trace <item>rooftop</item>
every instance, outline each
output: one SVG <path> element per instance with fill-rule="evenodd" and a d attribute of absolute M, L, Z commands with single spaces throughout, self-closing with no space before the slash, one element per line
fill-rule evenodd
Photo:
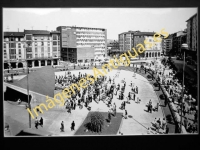
<path fill-rule="evenodd" d="M 41 34 L 45 35 L 49 35 L 51 33 L 49 31 L 45 30 L 24 30 L 24 34 L 30 34 L 37 35 L 37 34 L 41 35 Z"/>
<path fill-rule="evenodd" d="M 24 32 L 4 32 L 4 36 L 24 36 Z"/>
<path fill-rule="evenodd" d="M 60 33 L 60 31 L 51 31 L 51 33 Z"/>
<path fill-rule="evenodd" d="M 139 35 L 143 35 L 152 36 L 156 33 L 154 32 L 147 32 L 133 31 L 127 31 L 129 32 L 124 32 L 120 34 L 125 34 L 134 33 L 134 35 L 138 36 Z"/>
<path fill-rule="evenodd" d="M 133 35 L 143 35 L 152 36 L 156 33 L 154 32 L 137 32 Z"/>
<path fill-rule="evenodd" d="M 92 29 L 105 30 L 104 28 L 96 28 L 88 27 L 84 27 L 70 26 L 59 26 L 56 28 L 60 28 L 58 27 L 63 28 L 71 28 L 84 29 Z"/>

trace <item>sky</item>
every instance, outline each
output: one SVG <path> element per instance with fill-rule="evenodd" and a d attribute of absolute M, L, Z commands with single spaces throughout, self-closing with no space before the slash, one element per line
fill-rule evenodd
<path fill-rule="evenodd" d="M 25 28 L 27 30 L 50 30 L 48 31 L 56 30 L 56 27 L 61 26 L 71 26 L 84 27 L 103 28 L 107 29 L 107 39 L 117 40 L 120 33 L 129 31 L 130 30 L 134 31 L 138 30 L 142 32 L 146 31 L 147 32 L 158 32 L 164 28 L 169 34 L 183 30 L 187 28 L 187 20 L 197 12 L 197 8 L 193 7 L 188 7 L 186 8 L 3 8 L 3 31 L 11 31 L 18 32 L 16 31 L 23 32 Z"/>

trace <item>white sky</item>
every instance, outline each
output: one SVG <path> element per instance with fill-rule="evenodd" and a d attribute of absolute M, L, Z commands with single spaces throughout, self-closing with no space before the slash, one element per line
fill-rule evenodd
<path fill-rule="evenodd" d="M 75 25 L 81 27 L 86 27 L 103 28 L 107 29 L 107 39 L 118 39 L 118 34 L 129 31 L 129 30 L 152 31 L 158 32 L 165 27 L 165 31 L 172 33 L 182 30 L 186 29 L 186 21 L 193 15 L 197 12 L 197 8 L 3 8 L 3 31 L 18 31 L 18 27 L 21 32 L 25 29 L 30 30 L 33 28 L 33 30 L 56 30 L 56 27 L 61 26 L 70 26 Z"/>

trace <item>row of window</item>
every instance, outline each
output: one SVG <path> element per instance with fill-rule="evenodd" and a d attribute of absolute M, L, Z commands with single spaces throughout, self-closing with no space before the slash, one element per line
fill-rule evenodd
<path fill-rule="evenodd" d="M 85 59 L 85 61 L 81 59 L 77 61 L 79 62 L 77 63 L 84 63 L 82 62 L 87 63 L 95 61 L 93 60 L 95 59 L 88 60 L 90 59 Z"/>
<path fill-rule="evenodd" d="M 42 36 L 36 37 L 32 37 L 32 35 L 26 35 L 26 40 L 30 40 L 34 39 L 35 40 L 42 40 L 47 39 L 45 40 L 50 40 L 50 36 L 40 37 Z M 53 40 L 59 40 L 60 38 L 60 36 L 54 35 L 53 36 Z"/>
<path fill-rule="evenodd" d="M 103 36 L 92 34 L 94 35 L 76 35 L 76 37 L 81 38 L 86 37 L 91 38 L 95 38 L 104 37 L 102 38 L 106 37 L 103 35 Z"/>
<path fill-rule="evenodd" d="M 12 37 L 10 38 L 4 38 L 4 41 L 23 41 L 25 39 L 23 38 L 16 38 Z"/>
<path fill-rule="evenodd" d="M 22 45 L 21 43 L 9 43 L 9 47 L 12 48 L 16 48 L 18 46 L 19 49 L 20 47 L 21 49 Z M 60 41 L 56 42 L 55 40 L 53 43 L 53 45 L 60 45 Z M 44 46 L 44 42 L 41 42 L 41 46 Z M 6 48 L 6 43 L 4 43 L 4 48 Z M 39 44 L 35 42 L 35 46 L 36 46 Z M 27 46 L 32 46 L 29 44 L 27 44 Z M 50 43 L 48 43 L 48 46 L 50 46 Z"/>
<path fill-rule="evenodd" d="M 77 43 L 77 45 L 105 45 L 105 43 Z"/>
<path fill-rule="evenodd" d="M 92 35 L 94 36 L 81 35 L 77 35 L 76 38 L 105 38 L 105 36 L 96 36 Z"/>
<path fill-rule="evenodd" d="M 77 39 L 77 41 L 86 41 L 95 42 L 99 42 L 97 41 L 102 42 L 106 40 L 101 39 L 94 39 L 96 40 L 92 39 Z"/>
<path fill-rule="evenodd" d="M 95 48 L 101 49 L 105 49 L 105 47 L 103 47 L 95 46 Z"/>
<path fill-rule="evenodd" d="M 36 45 L 41 44 L 43 47 L 44 43 L 44 42 L 35 42 L 35 46 L 38 46 Z M 53 45 L 60 45 L 60 41 L 56 42 L 58 41 L 53 41 Z M 48 46 L 50 46 L 50 42 L 48 42 Z M 45 43 L 46 43 L 47 42 L 45 42 Z"/>
<path fill-rule="evenodd" d="M 10 57 L 9 55 L 10 59 L 16 59 L 17 58 L 16 55 L 10 55 Z M 32 54 L 27 54 L 27 58 L 32 58 Z M 55 57 L 59 57 L 59 55 L 53 53 L 52 56 Z M 47 57 L 51 57 L 50 53 L 49 52 Z M 38 58 L 38 56 L 39 55 L 35 54 L 35 58 Z M 18 55 L 18 58 L 21 59 L 21 55 Z M 8 56 L 4 55 L 4 58 L 7 59 L 7 57 Z M 41 54 L 41 57 L 44 57 L 44 54 Z"/>
<path fill-rule="evenodd" d="M 106 51 L 104 50 L 95 50 L 95 52 L 100 52 L 104 53 Z"/>
<path fill-rule="evenodd" d="M 52 53 L 52 57 L 50 52 L 49 54 L 48 52 L 48 56 L 45 56 L 43 52 L 40 57 L 38 54 L 35 54 L 35 57 L 32 56 L 34 55 L 30 54 L 27 54 L 27 58 L 30 58 L 28 59 L 32 58 L 46 57 L 50 57 L 48 58 L 53 57 L 58 57 L 60 56 L 56 53 Z"/>
<path fill-rule="evenodd" d="M 104 32 L 76 32 L 76 34 L 93 34 L 104 35 Z"/>
<path fill-rule="evenodd" d="M 16 49 L 10 49 L 9 52 L 11 54 L 16 54 Z M 26 51 L 28 52 L 32 52 L 32 49 L 31 48 L 27 48 Z M 56 48 L 58 47 L 53 47 L 53 51 L 56 51 L 57 53 L 57 50 L 60 51 Z M 21 49 L 18 49 L 18 54 L 21 54 Z M 4 55 L 7 54 L 5 49 L 4 51 Z M 35 49 L 36 54 L 38 51 L 38 49 Z M 44 49 L 41 49 L 41 52 L 44 52 Z M 50 52 L 50 49 L 48 49 L 48 52 Z"/>

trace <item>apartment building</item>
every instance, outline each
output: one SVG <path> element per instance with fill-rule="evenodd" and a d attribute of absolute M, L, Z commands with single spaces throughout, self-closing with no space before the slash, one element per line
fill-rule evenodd
<path fill-rule="evenodd" d="M 168 38 L 162 40 L 162 53 L 165 55 L 167 55 L 170 51 L 172 48 L 172 35 L 169 35 Z"/>
<path fill-rule="evenodd" d="M 187 23 L 187 42 L 189 50 L 194 51 L 198 52 L 197 51 L 197 40 L 198 42 L 197 37 L 198 25 L 198 21 L 197 14 L 195 14 L 186 21 Z"/>
<path fill-rule="evenodd" d="M 88 49 L 89 54 L 91 52 L 90 49 L 93 48 L 94 50 L 94 60 L 104 60 L 107 56 L 107 30 L 102 28 L 94 28 L 84 27 L 66 26 L 59 26 L 58 28 L 57 26 L 57 31 L 60 31 L 61 39 L 61 43 L 60 47 L 62 50 L 66 50 L 69 48 L 84 48 L 84 51 L 87 47 L 89 50 Z M 77 62 L 84 61 L 84 59 L 81 59 L 81 53 L 80 56 L 78 56 L 79 59 L 74 61 Z M 66 61 L 72 61 L 74 60 L 70 60 L 70 56 L 69 59 Z"/>
<path fill-rule="evenodd" d="M 181 53 L 181 45 L 185 43 L 186 43 L 187 33 L 184 31 L 179 31 L 172 34 L 172 50 L 169 52 L 173 55 L 177 55 Z"/>
<path fill-rule="evenodd" d="M 4 69 L 7 69 L 9 66 L 13 68 L 23 67 L 23 65 L 25 62 L 25 47 L 24 36 L 24 32 L 4 32 L 3 50 Z"/>
<path fill-rule="evenodd" d="M 140 58 L 138 59 L 143 58 L 147 59 L 150 58 L 157 58 L 161 56 L 162 48 L 162 43 L 160 42 L 154 42 L 153 37 L 155 33 L 153 32 L 149 32 L 131 31 L 127 31 L 129 32 L 125 32 L 118 35 L 119 43 L 119 48 L 121 53 L 123 52 L 127 52 L 127 51 L 132 49 L 133 48 L 137 49 L 136 46 L 138 44 L 143 44 L 143 45 L 145 48 L 146 49 L 145 52 L 138 56 Z M 151 42 L 155 44 L 150 48 L 149 49 L 149 45 L 143 43 L 146 39 L 149 42 Z"/>
<path fill-rule="evenodd" d="M 60 33 L 57 31 L 52 31 L 52 32 L 44 30 L 24 30 L 24 32 L 4 32 L 4 67 L 5 69 L 9 67 L 15 68 L 19 68 L 26 67 L 28 64 L 28 67 L 37 67 L 51 65 L 58 65 L 58 63 L 60 56 Z"/>
<path fill-rule="evenodd" d="M 119 42 L 115 40 L 111 40 L 108 42 L 107 40 L 107 49 L 108 55 L 112 55 L 118 53 L 119 53 Z"/>

